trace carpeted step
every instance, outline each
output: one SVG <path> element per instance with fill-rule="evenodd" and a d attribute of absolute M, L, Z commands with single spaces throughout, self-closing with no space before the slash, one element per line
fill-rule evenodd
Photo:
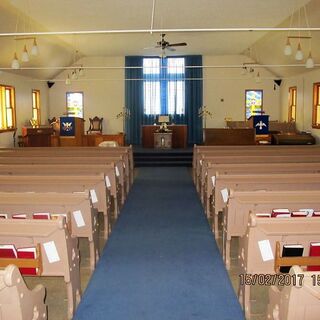
<path fill-rule="evenodd" d="M 134 159 L 135 167 L 142 167 L 147 166 L 145 167 L 156 166 L 180 166 L 191 167 L 192 165 L 193 152 L 188 149 L 186 150 L 181 150 L 177 151 L 174 149 L 163 150 L 155 149 L 143 149 L 133 153 Z"/>

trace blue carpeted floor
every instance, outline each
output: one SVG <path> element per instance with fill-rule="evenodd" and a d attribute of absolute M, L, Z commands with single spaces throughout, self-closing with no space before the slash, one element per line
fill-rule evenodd
<path fill-rule="evenodd" d="M 244 319 L 242 311 L 229 279 L 219 252 L 207 222 L 187 168 L 170 168 L 154 167 L 152 168 L 141 168 L 106 246 L 96 269 L 84 294 L 74 319 L 79 320 L 95 319 L 118 320 L 179 320 L 200 319 L 235 320 Z"/>

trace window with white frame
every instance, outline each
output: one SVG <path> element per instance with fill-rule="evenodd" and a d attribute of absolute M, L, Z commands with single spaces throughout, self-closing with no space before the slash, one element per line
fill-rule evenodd
<path fill-rule="evenodd" d="M 167 58 L 163 59 L 159 58 L 143 58 L 143 72 L 144 84 L 143 88 L 144 92 L 144 114 L 149 115 L 159 115 L 163 114 L 174 115 L 176 114 L 181 115 L 185 113 L 185 58 Z"/>

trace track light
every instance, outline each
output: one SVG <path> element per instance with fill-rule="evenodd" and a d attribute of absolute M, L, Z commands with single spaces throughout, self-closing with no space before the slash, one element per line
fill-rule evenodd
<path fill-rule="evenodd" d="M 70 85 L 71 83 L 70 77 L 68 73 L 66 80 L 65 81 L 65 82 L 66 85 Z"/>
<path fill-rule="evenodd" d="M 80 77 L 84 76 L 84 69 L 81 67 L 79 70 L 78 74 Z"/>
<path fill-rule="evenodd" d="M 16 51 L 14 54 L 14 57 L 11 64 L 11 68 L 14 69 L 18 69 L 20 68 L 20 64 L 18 59 L 17 56 Z"/>
<path fill-rule="evenodd" d="M 77 80 L 78 79 L 77 70 L 73 70 L 75 71 L 72 71 L 71 78 L 73 80 Z"/>
<path fill-rule="evenodd" d="M 255 82 L 257 83 L 261 83 L 260 73 L 258 72 L 256 76 L 255 77 Z"/>

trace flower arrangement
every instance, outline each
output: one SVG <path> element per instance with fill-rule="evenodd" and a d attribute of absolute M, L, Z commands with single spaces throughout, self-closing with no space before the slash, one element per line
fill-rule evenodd
<path fill-rule="evenodd" d="M 209 110 L 208 111 L 206 106 L 202 106 L 204 107 L 199 108 L 199 111 L 198 116 L 201 117 L 205 117 L 209 116 L 211 119 L 213 115 L 212 114 Z"/>
<path fill-rule="evenodd" d="M 166 132 L 170 132 L 172 131 L 168 129 L 167 124 L 168 123 L 162 123 L 161 122 L 160 127 L 157 131 L 158 132 L 163 132 L 161 133 Z"/>

